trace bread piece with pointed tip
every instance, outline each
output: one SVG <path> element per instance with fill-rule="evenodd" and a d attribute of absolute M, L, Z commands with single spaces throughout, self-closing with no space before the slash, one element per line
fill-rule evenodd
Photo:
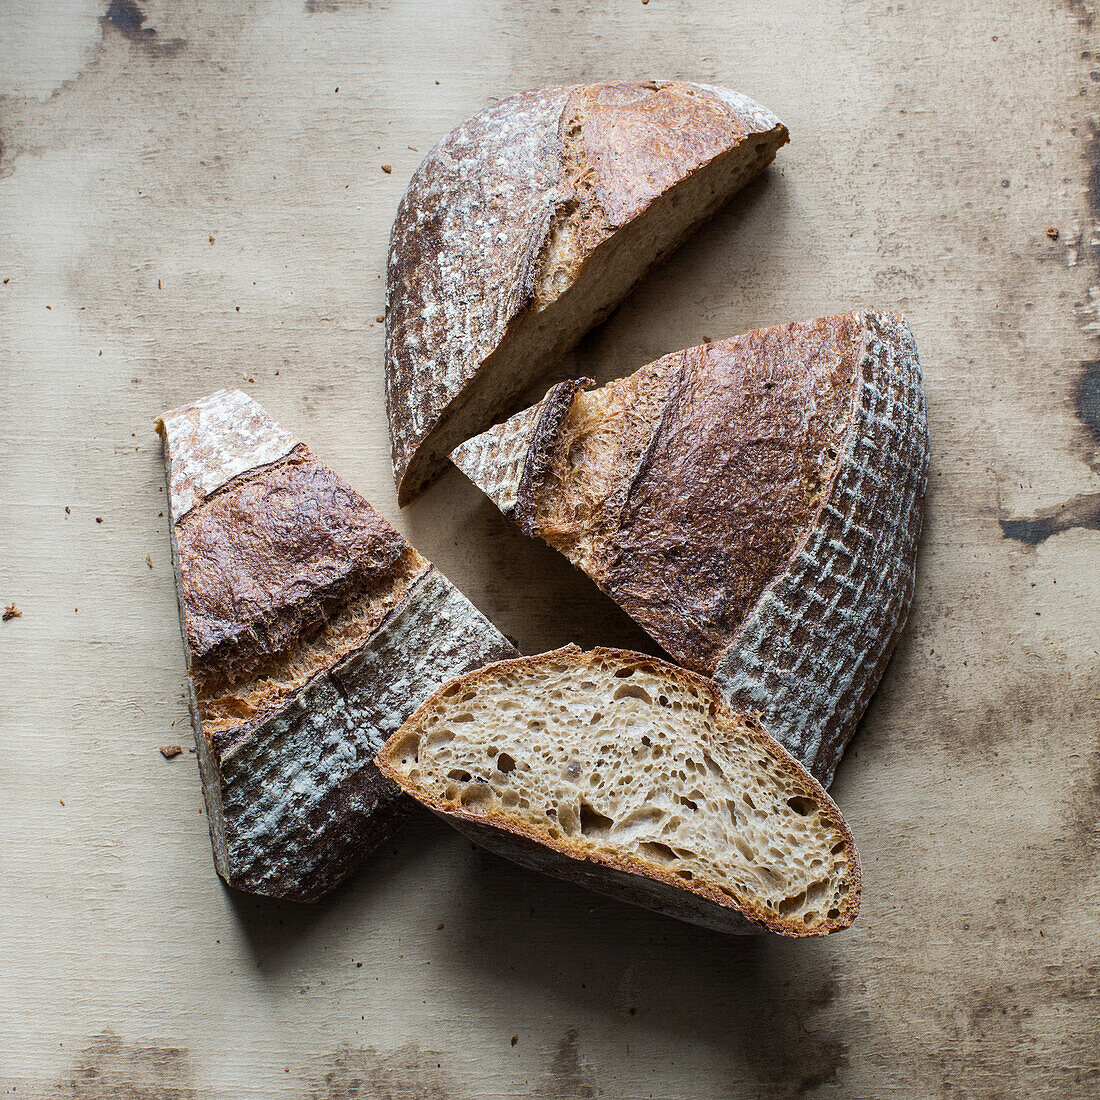
<path fill-rule="evenodd" d="M 768 730 L 821 781 L 828 784 L 899 638 L 911 603 L 929 455 L 924 396 L 916 346 L 907 322 L 891 314 L 863 311 L 760 330 L 667 356 L 599 389 L 582 393 L 583 381 L 558 384 L 540 404 L 472 439 L 452 453 L 452 460 L 529 534 L 543 538 L 586 572 L 679 663 L 718 680 L 735 708 L 761 712 Z"/>
<path fill-rule="evenodd" d="M 772 114 L 746 97 L 725 89 L 678 81 L 646 81 L 545 88 L 515 95 L 489 107 L 455 129 L 428 153 L 406 189 L 392 228 L 387 283 L 386 340 L 387 402 L 399 504 L 409 503 L 442 468 L 450 451 L 509 410 L 525 389 L 619 303 L 650 267 L 668 254 L 770 163 L 787 138 L 787 130 Z"/>
<path fill-rule="evenodd" d="M 250 892 L 309 902 L 332 889 L 403 820 L 408 804 L 372 763 L 379 746 L 439 683 L 482 664 L 517 652 L 477 610 L 355 491 L 241 391 L 226 390 L 165 414 L 157 423 L 164 440 L 171 536 L 193 724 L 217 871 L 229 885 Z"/>
<path fill-rule="evenodd" d="M 860 898 L 860 865 L 849 828 L 825 790 L 749 715 L 734 714 L 712 681 L 640 653 L 606 649 L 583 652 L 574 647 L 486 666 L 439 688 L 387 742 L 377 757 L 380 769 L 407 792 L 477 842 L 524 865 L 697 924 L 730 933 L 769 931 L 787 936 L 820 936 L 848 927 L 857 915 Z"/>

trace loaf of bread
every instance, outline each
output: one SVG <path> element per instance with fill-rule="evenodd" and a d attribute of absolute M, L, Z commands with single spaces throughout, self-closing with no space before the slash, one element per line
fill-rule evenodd
<path fill-rule="evenodd" d="M 399 503 L 406 504 L 442 469 L 451 450 L 507 412 L 524 390 L 621 301 L 640 277 L 768 165 L 787 138 L 787 130 L 773 115 L 746 97 L 727 90 L 678 81 L 651 81 L 548 88 L 518 94 L 491 106 L 452 131 L 425 157 L 408 186 L 392 227 L 387 288 L 386 333 L 387 400 Z"/>
<path fill-rule="evenodd" d="M 717 679 L 735 709 L 762 712 L 765 727 L 826 786 L 901 634 L 912 596 L 929 450 L 921 371 L 909 324 L 887 313 L 859 312 L 766 329 L 666 356 L 601 389 L 583 393 L 584 380 L 556 385 L 541 403 L 470 440 L 453 453 L 452 460 L 527 532 L 555 546 L 633 616 L 677 662 Z"/>
<path fill-rule="evenodd" d="M 469 602 L 350 487 L 242 392 L 227 390 L 165 414 L 157 423 L 164 440 L 172 547 L 196 744 L 217 870 L 229 886 L 307 902 L 329 891 L 403 819 L 407 803 L 372 763 L 380 745 L 436 686 L 452 677 L 517 652 Z"/>
<path fill-rule="evenodd" d="M 849 828 L 825 790 L 749 716 L 733 714 L 713 682 L 640 653 L 603 649 L 585 653 L 573 646 L 547 654 L 501 662 L 465 675 L 437 690 L 383 747 L 377 765 L 404 790 L 479 843 L 522 864 L 697 924 L 732 933 L 768 931 L 788 936 L 820 936 L 849 926 L 857 915 L 860 897 L 860 865 Z"/>

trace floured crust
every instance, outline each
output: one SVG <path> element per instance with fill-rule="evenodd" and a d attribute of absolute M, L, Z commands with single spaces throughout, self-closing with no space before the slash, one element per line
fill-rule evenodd
<path fill-rule="evenodd" d="M 189 676 L 189 694 L 216 862 L 223 879 L 239 889 L 310 901 L 336 886 L 405 816 L 397 792 L 373 767 L 373 756 L 385 737 L 436 683 L 488 660 L 514 654 L 514 648 L 355 491 L 273 421 L 259 405 L 237 391 L 225 391 L 164 417 L 157 426 L 165 438 L 173 553 Z M 254 443 L 256 464 L 248 466 L 249 446 Z"/>
<path fill-rule="evenodd" d="M 525 481 L 512 510 L 533 517 L 525 529 L 538 534 L 582 568 L 677 660 L 720 681 L 738 708 L 762 711 L 768 728 L 818 777 L 828 782 L 899 636 L 910 604 L 928 459 L 927 427 L 917 351 L 906 322 L 887 314 L 863 312 L 772 328 L 667 356 L 627 378 L 576 398 L 562 426 L 554 459 Z M 478 485 L 493 480 L 492 454 L 507 451 L 520 464 L 509 421 L 470 441 L 453 459 Z M 835 650 L 842 676 L 820 661 Z"/>
<path fill-rule="evenodd" d="M 482 428 L 623 296 L 634 281 L 737 188 L 764 168 L 788 137 L 781 123 L 753 101 L 726 91 L 677 81 L 653 81 L 551 88 L 522 93 L 486 109 L 449 133 L 426 157 L 414 175 L 398 209 L 391 236 L 387 297 L 387 401 L 400 503 L 406 504 L 440 468 L 449 450 Z M 618 232 L 647 215 L 662 196 L 739 150 L 747 166 L 721 193 L 691 198 L 697 210 L 656 253 L 640 261 L 627 277 L 617 273 L 603 300 L 578 303 L 571 312 L 584 319 L 580 332 L 550 309 L 601 257 Z M 540 331 L 520 323 L 528 315 L 546 316 Z M 448 424 L 461 414 L 464 427 L 457 439 Z M 478 379 L 491 359 L 508 361 Z M 520 342 L 515 354 L 505 351 L 509 340 Z"/>
<path fill-rule="evenodd" d="M 865 313 L 854 415 L 827 495 L 786 569 L 766 590 L 714 672 L 734 706 L 759 709 L 790 750 L 827 784 L 830 780 L 880 680 L 907 619 L 915 587 L 917 553 L 930 454 L 924 391 L 916 344 L 907 321 L 888 313 Z"/>
<path fill-rule="evenodd" d="M 178 522 L 194 507 L 238 475 L 276 461 L 290 453 L 299 443 L 267 415 L 255 401 L 239 390 L 222 390 L 192 404 L 165 413 L 157 422 L 168 458 L 169 500 L 173 522 Z"/>
<path fill-rule="evenodd" d="M 772 739 L 754 715 L 735 715 L 713 681 L 653 657 L 630 651 L 600 648 L 586 653 L 572 645 L 549 653 L 514 659 L 474 671 L 436 690 L 384 745 L 377 758 L 378 768 L 405 791 L 478 842 L 519 863 L 672 916 L 729 933 L 768 931 L 787 936 L 821 936 L 850 926 L 858 913 L 861 888 L 860 864 L 850 829 L 838 808 L 822 787 L 783 747 Z M 554 837 L 506 812 L 465 809 L 457 800 L 436 797 L 407 775 L 398 762 L 403 744 L 433 711 L 443 710 L 447 698 L 482 687 L 500 672 L 534 670 L 555 661 L 593 670 L 607 663 L 637 666 L 709 696 L 718 725 L 730 724 L 765 748 L 776 766 L 812 799 L 843 845 L 851 875 L 838 915 L 813 929 L 781 918 L 763 908 L 735 899 L 703 881 L 686 881 L 652 860 L 594 851 L 569 837 Z"/>

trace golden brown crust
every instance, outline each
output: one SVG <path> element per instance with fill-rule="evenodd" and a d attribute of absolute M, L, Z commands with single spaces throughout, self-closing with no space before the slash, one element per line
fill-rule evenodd
<path fill-rule="evenodd" d="M 665 403 L 679 356 L 678 352 L 641 368 L 628 377 L 610 383 L 591 393 L 578 393 L 563 424 L 560 442 L 542 478 L 528 478 L 526 506 L 537 534 L 602 584 L 609 544 L 617 530 L 618 518 L 634 472 L 652 436 L 654 421 Z"/>
<path fill-rule="evenodd" d="M 555 465 L 561 444 L 562 426 L 569 414 L 578 391 L 593 381 L 589 377 L 575 380 L 567 380 L 554 386 L 541 404 L 541 409 L 533 431 L 518 484 L 514 519 L 528 535 L 538 534 L 537 519 L 532 502 L 538 499 L 538 488 L 550 474 Z"/>
<path fill-rule="evenodd" d="M 851 423 L 861 348 L 862 321 L 857 314 L 784 325 L 684 351 L 668 402 L 635 475 L 620 513 L 604 580 L 607 592 L 676 658 L 695 670 L 711 673 L 768 584 L 786 567 L 824 499 Z"/>
<path fill-rule="evenodd" d="M 383 594 L 393 580 L 409 570 L 415 551 L 369 504 L 301 444 L 286 459 L 230 483 L 186 514 L 176 526 L 181 592 L 193 673 L 201 693 L 220 691 L 324 623 L 352 599 L 374 588 Z"/>
<path fill-rule="evenodd" d="M 387 402 L 399 503 L 406 505 L 439 470 L 447 452 L 484 428 L 587 329 L 613 308 L 638 278 L 693 228 L 692 224 L 634 268 L 631 279 L 617 278 L 608 297 L 572 303 L 564 322 L 545 313 L 595 262 L 615 233 L 655 209 L 658 199 L 711 165 L 733 166 L 733 157 L 750 160 L 744 176 L 691 202 L 703 219 L 736 189 L 764 169 L 788 138 L 786 127 L 756 103 L 728 91 L 674 80 L 542 88 L 505 99 L 456 127 L 423 160 L 404 195 L 392 228 L 387 286 Z M 489 365 L 513 341 L 531 345 L 497 377 Z M 537 331 L 528 322 L 538 313 Z"/>
<path fill-rule="evenodd" d="M 380 771 L 410 795 L 441 816 L 510 835 L 577 863 L 650 879 L 728 910 L 762 929 L 786 936 L 821 936 L 850 926 L 858 913 L 861 891 L 861 868 L 853 836 L 841 812 L 825 790 L 784 747 L 769 736 L 755 715 L 734 715 L 717 684 L 703 676 L 639 652 L 600 647 L 586 653 L 571 645 L 551 652 L 494 663 L 468 673 L 438 688 L 384 744 L 375 761 Z M 742 731 L 762 746 L 790 779 L 801 785 L 805 794 L 815 800 L 829 825 L 839 833 L 845 845 L 850 869 L 850 884 L 838 916 L 810 929 L 749 902 L 739 903 L 716 888 L 697 880 L 685 881 L 652 861 L 594 851 L 567 837 L 555 838 L 502 811 L 469 811 L 457 801 L 435 797 L 405 777 L 394 763 L 398 748 L 410 730 L 447 697 L 478 687 L 478 681 L 507 670 L 531 669 L 556 660 L 570 660 L 585 665 L 607 660 L 620 662 L 661 675 L 709 696 L 717 722 L 739 722 Z M 572 877 L 564 864 L 539 868 L 564 877 Z"/>

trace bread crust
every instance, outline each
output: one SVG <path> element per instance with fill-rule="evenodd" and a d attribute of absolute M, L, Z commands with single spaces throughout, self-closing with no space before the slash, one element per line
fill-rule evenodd
<path fill-rule="evenodd" d="M 174 524 L 180 559 L 185 565 L 183 596 L 193 676 L 217 679 L 230 669 L 239 677 L 270 653 L 283 650 L 304 633 L 317 627 L 354 595 L 393 585 L 403 574 L 417 575 L 428 566 L 363 498 L 300 444 L 284 459 L 226 485 Z"/>
<path fill-rule="evenodd" d="M 380 771 L 418 801 L 477 842 L 518 863 L 683 920 L 732 934 L 763 931 L 794 937 L 822 936 L 849 927 L 858 914 L 861 894 L 861 866 L 851 831 L 837 806 L 824 789 L 783 746 L 769 736 L 756 715 L 735 715 L 715 681 L 643 653 L 602 647 L 586 652 L 571 645 L 547 653 L 502 661 L 467 673 L 433 692 L 381 749 L 375 761 Z M 590 850 L 568 837 L 556 838 L 503 811 L 472 811 L 453 801 L 434 796 L 406 778 L 393 761 L 404 737 L 449 696 L 474 687 L 497 671 L 531 669 L 556 660 L 592 667 L 602 661 L 622 662 L 652 672 L 704 693 L 711 701 L 718 722 L 739 721 L 742 731 L 764 748 L 787 776 L 799 783 L 841 837 L 850 869 L 850 878 L 839 916 L 811 929 L 747 902 L 739 903 L 722 892 L 697 880 L 685 882 L 657 863 L 638 857 L 623 857 Z"/>
<path fill-rule="evenodd" d="M 660 643 L 688 667 L 711 674 L 767 585 L 785 565 L 821 503 L 851 421 L 859 345 L 856 317 L 846 315 L 766 330 L 682 352 L 668 400 L 625 495 L 602 580 L 607 592 L 650 633 L 660 632 Z"/>
<path fill-rule="evenodd" d="M 788 137 L 784 126 L 756 103 L 728 91 L 674 80 L 546 88 L 522 93 L 495 104 L 454 129 L 428 153 L 411 180 L 397 212 L 391 233 L 387 293 L 386 350 L 387 402 L 399 503 L 406 505 L 439 470 L 454 441 L 436 456 L 432 439 L 459 407 L 486 397 L 478 392 L 478 372 L 515 332 L 524 312 L 545 308 L 599 256 L 602 246 L 671 188 L 751 138 L 768 146 L 753 174 L 763 169 Z M 488 400 L 472 436 L 568 347 L 533 348 L 528 375 L 510 393 Z"/>
<path fill-rule="evenodd" d="M 431 689 L 448 677 L 517 651 L 354 490 L 277 425 L 260 406 L 238 391 L 224 391 L 161 418 L 171 514 L 172 549 L 188 670 L 188 691 L 217 870 L 229 885 L 252 892 L 309 902 L 329 892 L 399 825 L 408 811 L 403 799 L 372 763 L 384 739 Z"/>
<path fill-rule="evenodd" d="M 763 712 L 767 726 L 821 781 L 828 783 L 902 631 L 912 596 L 929 450 L 919 359 L 908 323 L 892 315 L 865 311 L 766 329 L 665 357 L 628 378 L 574 400 L 572 416 L 563 418 L 556 451 L 528 469 L 522 456 L 532 439 L 526 426 L 522 445 L 508 421 L 466 444 L 452 458 L 478 484 L 494 483 L 493 455 L 507 452 L 520 474 L 513 512 L 528 517 L 524 530 L 539 535 L 581 567 L 678 661 L 719 681 L 736 708 Z M 646 413 L 611 426 L 611 442 L 584 449 L 576 442 L 601 430 L 594 407 L 623 405 L 614 394 L 633 388 L 640 377 L 646 379 Z M 617 444 L 641 425 L 649 433 L 645 446 Z M 603 487 L 593 501 L 591 485 Z"/>

